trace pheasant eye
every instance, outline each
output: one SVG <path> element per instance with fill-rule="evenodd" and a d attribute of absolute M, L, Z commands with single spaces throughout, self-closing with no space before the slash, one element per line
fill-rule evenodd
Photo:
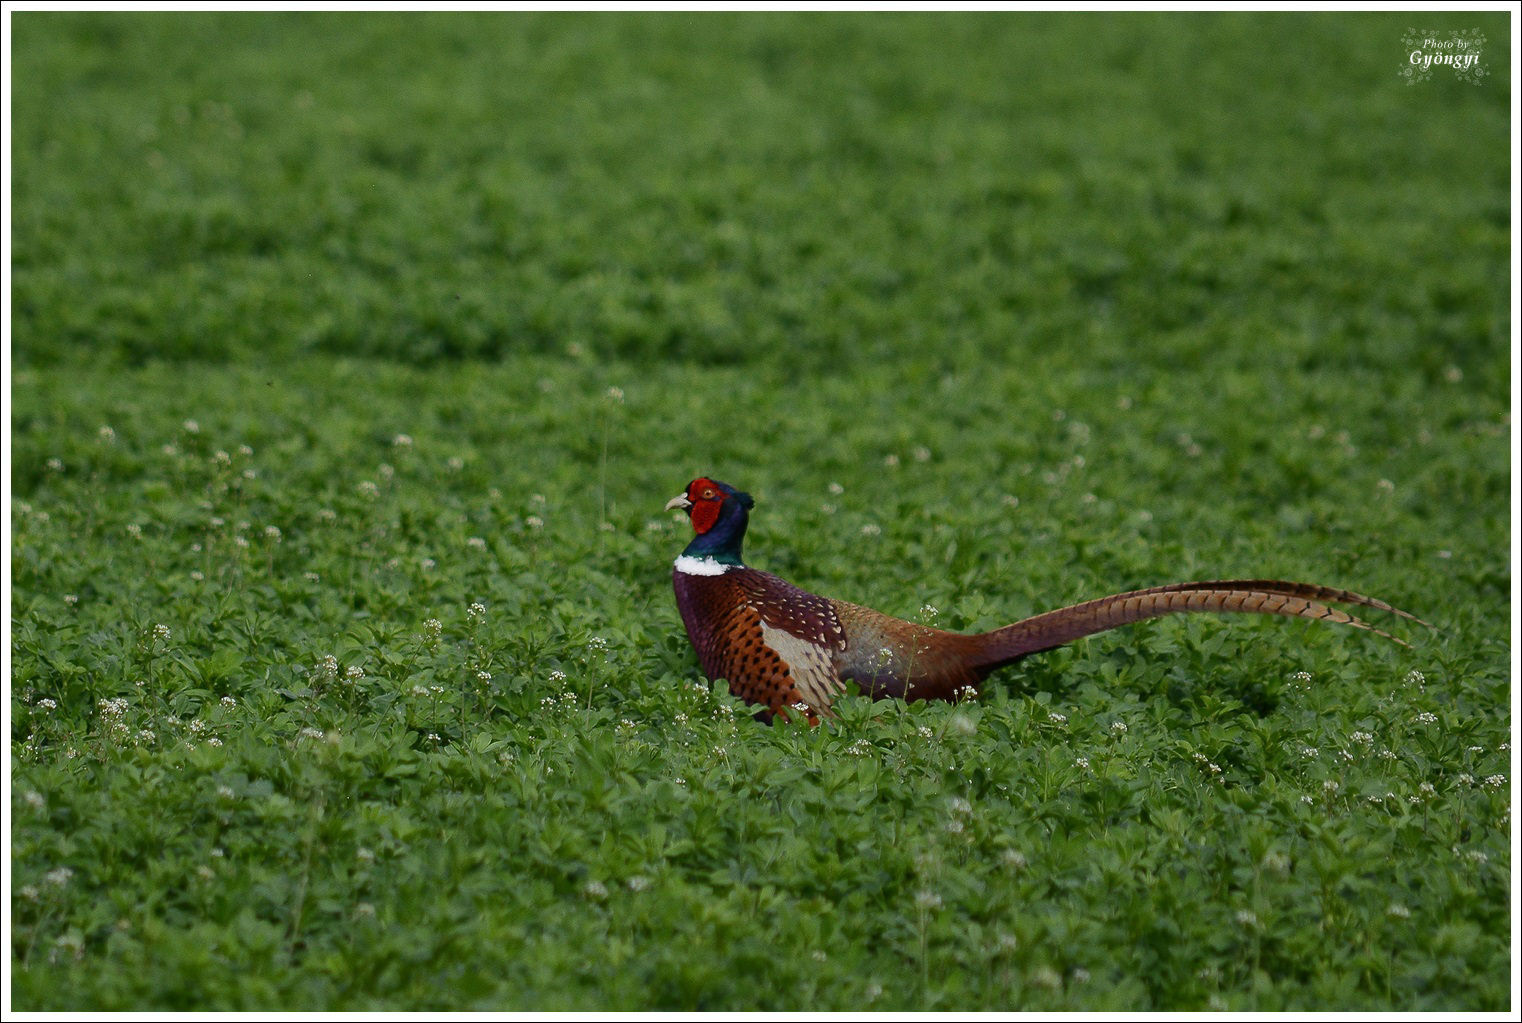
<path fill-rule="evenodd" d="M 713 499 L 716 495 L 715 491 L 711 489 L 705 489 L 700 496 L 704 499 Z"/>

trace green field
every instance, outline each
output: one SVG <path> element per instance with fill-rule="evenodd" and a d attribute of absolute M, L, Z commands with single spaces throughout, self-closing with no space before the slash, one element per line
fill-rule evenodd
<path fill-rule="evenodd" d="M 22 1009 L 1506 1009 L 1511 1003 L 1509 24 L 1505 15 L 1421 15 L 1423 31 L 1483 30 L 1487 77 L 1402 79 L 1409 15 L 188 15 L 17 13 L 13 17 L 10 609 L 11 1008 Z M 953 629 L 984 629 L 1093 596 L 1175 580 L 1267 576 L 1324 583 L 1381 597 L 1436 626 L 1377 618 L 1413 645 L 1313 622 L 1200 616 L 1145 623 L 1027 659 L 960 706 L 845 700 L 823 728 L 767 727 L 700 673 L 672 601 L 669 570 L 689 527 L 661 506 L 699 474 L 756 494 L 747 559 L 812 590 Z"/>

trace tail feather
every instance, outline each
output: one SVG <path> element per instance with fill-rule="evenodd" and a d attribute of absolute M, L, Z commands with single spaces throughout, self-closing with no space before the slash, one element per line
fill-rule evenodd
<path fill-rule="evenodd" d="M 1038 615 L 985 634 L 979 666 L 989 671 L 1030 654 L 1048 650 L 1086 636 L 1147 619 L 1177 613 L 1202 612 L 1267 614 L 1321 620 L 1361 628 L 1408 647 L 1407 642 L 1328 604 L 1339 603 L 1371 607 L 1428 625 L 1417 617 L 1378 600 L 1349 591 L 1309 584 L 1274 580 L 1233 580 L 1170 584 L 1108 596 Z"/>

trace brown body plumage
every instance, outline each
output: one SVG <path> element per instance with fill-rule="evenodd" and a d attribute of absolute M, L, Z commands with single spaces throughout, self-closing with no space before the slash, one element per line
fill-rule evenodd
<path fill-rule="evenodd" d="M 990 672 L 1032 654 L 1119 626 L 1167 614 L 1191 612 L 1242 612 L 1308 618 L 1355 626 L 1395 639 L 1329 604 L 1357 604 L 1421 621 L 1381 601 L 1340 589 L 1278 580 L 1239 580 L 1172 584 L 1108 596 L 1042 614 L 983 634 L 958 634 L 909 622 L 864 607 L 809 593 L 778 577 L 742 565 L 740 552 L 752 499 L 724 484 L 700 477 L 666 507 L 687 509 L 697 535 L 675 564 L 673 577 L 678 607 L 701 666 L 710 679 L 726 679 L 733 694 L 766 707 L 766 716 L 799 712 L 811 721 L 830 714 L 830 706 L 849 680 L 874 698 L 957 699 L 970 694 Z"/>

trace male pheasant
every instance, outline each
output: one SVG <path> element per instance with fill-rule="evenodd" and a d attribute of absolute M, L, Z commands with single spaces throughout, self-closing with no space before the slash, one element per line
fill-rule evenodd
<path fill-rule="evenodd" d="M 1247 612 L 1316 619 L 1355 626 L 1401 641 L 1329 605 L 1328 601 L 1370 607 L 1421 622 L 1414 616 L 1373 598 L 1319 585 L 1273 580 L 1242 580 L 1180 583 L 1115 594 L 1042 614 L 982 634 L 957 634 L 904 621 L 861 606 L 808 593 L 778 577 L 743 565 L 740 553 L 754 498 L 724 483 L 699 477 L 665 507 L 686 510 L 696 535 L 675 562 L 673 576 L 677 605 L 703 670 L 711 680 L 725 679 L 734 695 L 765 708 L 762 718 L 801 712 L 811 724 L 831 715 L 831 704 L 851 680 L 872 698 L 955 699 L 970 695 L 989 672 L 1032 654 L 1119 626 L 1176 612 Z"/>

